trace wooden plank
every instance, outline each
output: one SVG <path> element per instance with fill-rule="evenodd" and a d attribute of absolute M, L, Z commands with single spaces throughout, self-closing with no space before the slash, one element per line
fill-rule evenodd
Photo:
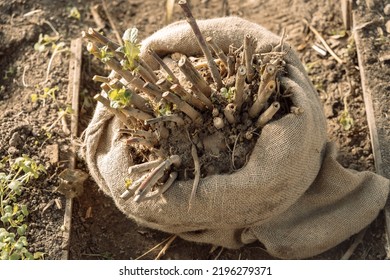
<path fill-rule="evenodd" d="M 371 49 L 363 45 L 363 40 L 364 32 L 359 31 L 363 28 L 358 26 L 365 26 L 358 22 L 359 21 L 356 11 L 353 11 L 354 37 L 356 45 L 360 70 L 361 80 L 367 120 L 370 134 L 371 142 L 375 164 L 376 173 L 390 179 L 390 175 L 387 168 L 385 168 L 384 158 L 380 148 L 386 143 L 383 143 L 384 140 L 379 137 L 376 117 L 373 102 L 373 90 L 368 82 L 371 77 L 364 64 L 363 53 L 371 52 Z M 386 244 L 384 244 L 388 259 L 390 259 L 390 201 L 389 198 L 383 210 L 385 219 L 385 224 Z M 371 9 L 372 7 L 368 5 L 367 9 Z M 387 163 L 390 159 L 386 159 Z M 372 0 L 367 2 L 373 2 Z M 380 71 L 379 67 L 377 71 Z M 385 129 L 382 126 L 381 129 Z"/>
<path fill-rule="evenodd" d="M 69 66 L 69 75 L 68 96 L 68 100 L 71 100 L 72 104 L 72 108 L 73 112 L 71 116 L 71 135 L 72 139 L 78 136 L 79 103 L 80 80 L 81 76 L 82 52 L 82 38 L 78 38 L 71 41 L 71 45 L 70 49 L 71 55 Z M 71 232 L 72 220 L 73 198 L 67 198 L 66 201 L 63 228 L 62 256 L 62 259 L 65 260 L 69 259 L 69 255 L 70 235 Z M 75 169 L 76 165 L 76 148 L 74 144 L 72 144 L 71 155 L 69 159 L 69 169 Z"/>

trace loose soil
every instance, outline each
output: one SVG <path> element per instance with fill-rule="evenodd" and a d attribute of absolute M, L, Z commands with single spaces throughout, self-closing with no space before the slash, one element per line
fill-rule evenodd
<path fill-rule="evenodd" d="M 2 71 L 0 75 L 0 156 L 17 157 L 25 153 L 46 166 L 47 174 L 29 184 L 23 195 L 23 199 L 30 209 L 28 239 L 30 252 L 44 251 L 47 259 L 60 259 L 62 252 L 62 230 L 64 207 L 52 202 L 56 199 L 65 204 L 63 195 L 55 191 L 59 184 L 58 174 L 67 167 L 71 142 L 70 138 L 61 122 L 56 122 L 60 109 L 65 109 L 70 102 L 67 98 L 69 53 L 65 52 L 55 55 L 46 80 L 47 67 L 53 51 L 48 47 L 42 52 L 34 51 L 34 45 L 42 34 L 55 35 L 55 29 L 61 37 L 57 42 L 64 42 L 69 48 L 70 40 L 80 36 L 81 31 L 97 26 L 91 14 L 91 8 L 102 1 L 60 1 L 38 0 L 33 3 L 23 0 L 4 1 L 0 0 L 0 67 Z M 342 23 L 339 1 L 331 0 L 325 2 L 297 0 L 287 1 L 239 0 L 223 1 L 212 0 L 208 1 L 192 0 L 193 14 L 197 19 L 219 17 L 227 14 L 236 15 L 263 25 L 279 35 L 285 27 L 288 41 L 297 51 L 307 71 L 323 102 L 328 124 L 329 140 L 336 143 L 340 151 L 338 159 L 346 167 L 360 171 L 365 170 L 375 171 L 365 113 L 356 50 L 350 32 L 345 32 Z M 117 210 L 111 198 L 104 196 L 91 179 L 85 181 L 83 194 L 74 199 L 73 220 L 70 247 L 70 259 L 135 259 L 171 235 L 138 226 Z M 141 37 L 146 37 L 165 25 L 165 1 L 137 0 L 132 1 L 118 0 L 110 3 L 107 8 L 111 16 L 115 18 L 119 33 L 130 27 L 137 26 Z M 210 245 L 192 243 L 176 238 L 162 258 L 168 259 L 271 259 L 260 243 L 254 243 L 237 250 L 217 249 L 212 251 Z M 79 127 L 81 132 L 86 127 L 94 108 L 92 98 L 99 90 L 98 86 L 90 80 L 94 74 L 103 75 L 109 73 L 84 50 L 83 59 L 80 119 Z M 353 259 L 383 259 L 387 256 L 384 249 L 385 239 L 383 218 L 381 214 L 368 229 L 362 242 L 352 256 Z M 345 60 L 346 64 L 339 64 L 331 55 L 321 56 L 310 47 L 318 40 L 302 21 L 305 17 L 310 24 L 318 30 L 337 54 Z M 340 259 L 355 239 L 353 237 L 313 259 Z M 55 99 L 48 97 L 36 102 L 31 102 L 31 93 L 43 94 L 43 87 L 54 88 L 59 87 Z M 354 123 L 349 130 L 339 122 L 346 107 Z M 104 33 L 115 41 L 115 35 L 106 17 L 102 16 L 105 23 Z M 364 32 L 375 32 L 378 26 L 384 29 L 384 21 L 364 27 Z M 376 42 L 374 50 L 370 49 L 374 57 L 384 50 L 385 43 Z M 68 16 L 72 7 L 76 7 L 81 15 L 80 21 Z M 173 21 L 184 18 L 178 7 L 174 7 Z M 142 258 L 154 259 L 162 247 L 161 246 Z M 385 72 L 372 70 L 384 82 Z M 375 7 L 377 13 L 383 15 L 384 4 Z M 384 108 L 387 99 L 383 99 L 375 103 Z M 84 162 L 80 159 L 77 167 L 85 170 Z M 366 10 L 365 3 L 360 3 L 359 9 Z M 384 41 L 389 35 L 384 31 Z M 388 89 L 381 88 L 388 95 Z"/>

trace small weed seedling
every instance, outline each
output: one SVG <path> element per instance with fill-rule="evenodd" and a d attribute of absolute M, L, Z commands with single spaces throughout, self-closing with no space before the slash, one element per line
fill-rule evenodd
<path fill-rule="evenodd" d="M 25 186 L 31 179 L 37 179 L 41 174 L 46 172 L 44 166 L 37 163 L 27 156 L 25 155 L 12 161 L 8 158 L 3 158 L 0 163 L 0 260 L 7 260 L 30 259 L 43 259 L 43 253 L 37 252 L 33 254 L 27 250 L 28 244 L 26 234 L 28 226 L 26 222 L 26 218 L 29 213 L 26 204 L 20 203 L 19 198 L 22 193 Z"/>

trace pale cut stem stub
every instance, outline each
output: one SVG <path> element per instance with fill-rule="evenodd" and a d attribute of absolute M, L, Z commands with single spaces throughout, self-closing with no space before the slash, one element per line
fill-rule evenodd
<path fill-rule="evenodd" d="M 173 165 L 176 167 L 180 166 L 181 162 L 181 160 L 180 156 L 176 155 L 172 155 L 166 160 L 161 163 L 161 164 L 151 171 L 139 187 L 135 193 L 134 199 L 134 202 L 141 202 L 145 196 L 164 174 L 165 171 Z"/>
<path fill-rule="evenodd" d="M 241 108 L 243 101 L 243 96 L 245 84 L 245 78 L 247 73 L 246 71 L 246 67 L 242 65 L 237 70 L 235 86 L 236 92 L 234 100 L 234 104 L 236 105 L 238 113 L 241 109 Z"/>
<path fill-rule="evenodd" d="M 278 102 L 273 102 L 270 107 L 265 110 L 260 116 L 257 122 L 256 123 L 256 127 L 261 128 L 265 126 L 273 117 L 278 111 L 280 108 L 280 103 Z"/>
<path fill-rule="evenodd" d="M 185 55 L 182 55 L 178 63 L 178 65 L 180 69 L 189 81 L 200 91 L 207 97 L 210 97 L 212 91 L 210 87 L 206 81 L 187 58 Z"/>

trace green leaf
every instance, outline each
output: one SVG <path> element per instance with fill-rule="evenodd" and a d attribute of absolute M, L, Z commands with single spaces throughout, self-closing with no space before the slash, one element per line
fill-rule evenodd
<path fill-rule="evenodd" d="M 123 37 L 121 38 L 125 41 L 129 41 L 131 43 L 135 44 L 137 42 L 138 34 L 138 29 L 134 27 L 130 29 L 127 29 L 124 33 Z"/>
<path fill-rule="evenodd" d="M 16 192 L 17 191 L 21 188 L 22 184 L 22 183 L 17 180 L 14 180 L 10 182 L 8 186 L 10 189 Z"/>
<path fill-rule="evenodd" d="M 13 253 L 13 254 L 9 256 L 9 260 L 20 260 L 21 259 L 21 255 L 17 252 Z"/>
<path fill-rule="evenodd" d="M 22 204 L 24 205 L 21 205 L 21 210 L 24 216 L 28 216 L 29 212 L 26 205 Z"/>
<path fill-rule="evenodd" d="M 8 206 L 4 207 L 4 212 L 6 213 L 10 213 L 10 215 L 13 211 L 13 209 L 11 205 L 6 205 Z"/>
<path fill-rule="evenodd" d="M 114 108 L 122 108 L 126 106 L 130 103 L 132 92 L 124 87 L 120 88 L 122 89 L 115 89 L 111 90 L 108 94 L 108 96 L 110 100 L 110 106 Z"/>
<path fill-rule="evenodd" d="M 125 55 L 127 59 L 128 64 L 125 64 L 125 68 L 127 68 L 133 71 L 136 67 L 135 66 L 135 62 L 138 61 L 139 57 L 140 49 L 140 44 L 137 44 L 138 30 L 138 29 L 134 27 L 135 28 L 127 29 L 125 32 L 122 38 L 124 41 L 124 49 Z"/>
<path fill-rule="evenodd" d="M 76 7 L 72 7 L 69 14 L 69 17 L 74 18 L 78 20 L 80 20 L 81 16 L 79 11 Z"/>
<path fill-rule="evenodd" d="M 30 95 L 30 96 L 32 104 L 33 103 L 37 102 L 38 100 L 38 94 L 34 94 L 36 93 Z"/>
<path fill-rule="evenodd" d="M 24 236 L 26 232 L 27 228 L 27 226 L 28 225 L 24 224 L 22 225 L 17 228 L 17 232 L 20 236 Z"/>
<path fill-rule="evenodd" d="M 351 129 L 354 123 L 353 119 L 350 115 L 348 111 L 344 111 L 341 115 L 339 121 L 343 128 L 343 129 L 347 131 Z"/>
<path fill-rule="evenodd" d="M 40 259 L 44 259 L 44 255 L 46 255 L 42 252 L 35 252 L 33 256 L 33 257 L 35 260 Z"/>

